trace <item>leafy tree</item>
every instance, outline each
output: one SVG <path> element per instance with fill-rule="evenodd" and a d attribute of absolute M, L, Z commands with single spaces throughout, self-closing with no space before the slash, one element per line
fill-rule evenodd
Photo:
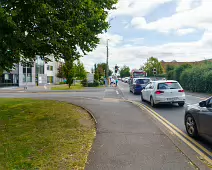
<path fill-rule="evenodd" d="M 153 76 L 153 69 L 156 68 L 157 70 L 157 74 L 162 74 L 163 72 L 162 66 L 160 62 L 159 62 L 157 58 L 151 57 L 148 59 L 147 60 L 147 61 L 144 65 L 144 69 L 147 73 L 148 76 Z"/>
<path fill-rule="evenodd" d="M 70 87 L 73 82 L 74 76 L 75 78 L 75 73 L 76 71 L 75 70 L 74 63 L 71 59 L 70 61 L 66 61 L 64 65 L 63 66 L 63 73 L 66 79 L 69 86 L 69 89 Z"/>
<path fill-rule="evenodd" d="M 171 65 L 167 65 L 166 68 L 166 73 L 168 73 L 170 71 L 175 69 L 175 66 Z"/>
<path fill-rule="evenodd" d="M 61 64 L 58 68 L 57 77 L 60 78 L 65 78 L 65 76 L 63 70 L 63 65 Z"/>
<path fill-rule="evenodd" d="M 180 77 L 183 71 L 187 69 L 193 67 L 189 64 L 185 64 L 175 67 L 173 77 L 175 80 L 180 81 Z"/>
<path fill-rule="evenodd" d="M 97 68 L 97 64 L 95 64 L 94 67 L 94 80 L 99 80 L 99 74 Z"/>
<path fill-rule="evenodd" d="M 75 70 L 76 74 L 75 75 L 76 79 L 81 80 L 85 79 L 87 76 L 86 70 L 85 69 L 83 63 L 79 62 L 81 61 L 79 60 L 78 60 L 76 65 L 75 63 Z"/>
<path fill-rule="evenodd" d="M 120 76 L 121 78 L 125 77 L 129 77 L 130 75 L 130 68 L 128 66 L 124 65 L 120 70 Z"/>
<path fill-rule="evenodd" d="M 94 80 L 98 80 L 101 79 L 101 78 L 106 76 L 106 63 L 100 63 L 96 64 L 96 69 L 98 73 L 98 78 Z M 108 75 L 111 76 L 113 72 L 113 71 L 109 69 Z"/>
<path fill-rule="evenodd" d="M 105 31 L 109 28 L 109 24 L 106 20 L 109 10 L 114 9 L 113 5 L 117 3 L 117 0 L 109 0 L 105 1 L 99 0 L 29 0 L 31 1 L 23 0 L 0 0 L 0 70 L 9 70 L 17 63 L 23 60 L 30 61 L 34 61 L 37 55 L 41 56 L 44 60 L 48 61 L 49 59 L 45 56 L 53 54 L 56 59 L 62 58 L 66 61 L 67 65 L 71 66 L 70 61 L 73 61 L 81 57 L 80 51 L 84 54 L 93 50 L 99 42 L 97 35 Z"/>
<path fill-rule="evenodd" d="M 80 60 L 78 60 L 77 63 L 71 62 L 73 61 L 67 62 L 64 64 L 59 66 L 61 67 L 58 68 L 58 72 L 57 77 L 60 78 L 66 78 L 67 80 L 68 85 L 69 83 L 69 88 L 73 82 L 73 79 L 77 79 L 79 80 L 86 79 L 87 74 L 85 69 L 83 63 L 80 62 Z"/>

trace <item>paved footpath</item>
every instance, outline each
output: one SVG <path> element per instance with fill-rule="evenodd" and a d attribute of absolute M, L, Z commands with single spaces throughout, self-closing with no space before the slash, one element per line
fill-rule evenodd
<path fill-rule="evenodd" d="M 110 89 L 105 92 L 104 98 L 98 100 L 96 99 L 84 99 L 62 98 L 57 100 L 60 100 L 70 102 L 84 107 L 91 111 L 97 120 L 97 135 L 90 153 L 86 167 L 86 170 L 150 170 L 157 170 L 161 169 L 166 170 L 175 170 L 196 169 L 190 162 L 185 155 L 180 152 L 166 135 L 155 125 L 149 116 L 144 113 L 137 107 L 130 103 L 125 101 L 118 97 L 111 98 L 113 89 Z"/>

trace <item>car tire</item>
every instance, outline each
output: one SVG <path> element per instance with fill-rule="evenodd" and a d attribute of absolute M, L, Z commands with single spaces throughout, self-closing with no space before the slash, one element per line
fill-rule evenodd
<path fill-rule="evenodd" d="M 198 133 L 198 132 L 195 120 L 191 114 L 187 114 L 185 117 L 185 124 L 186 130 L 189 136 L 193 138 L 197 138 L 199 136 Z"/>
<path fill-rule="evenodd" d="M 182 103 L 178 103 L 179 106 L 182 107 L 186 104 L 184 102 Z"/>
<path fill-rule="evenodd" d="M 151 95 L 150 100 L 150 102 L 152 107 L 156 107 L 156 105 L 155 105 L 153 97 Z"/>
<path fill-rule="evenodd" d="M 144 102 L 145 101 L 141 92 L 141 101 Z"/>

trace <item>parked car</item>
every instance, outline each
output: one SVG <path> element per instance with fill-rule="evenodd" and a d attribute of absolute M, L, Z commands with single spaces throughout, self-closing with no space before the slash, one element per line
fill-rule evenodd
<path fill-rule="evenodd" d="M 144 101 L 148 101 L 150 102 L 152 107 L 154 107 L 158 104 L 167 104 L 178 103 L 179 106 L 184 106 L 185 102 L 185 93 L 183 89 L 180 84 L 176 81 L 172 80 L 169 80 L 165 81 L 161 80 L 159 81 L 153 81 L 148 84 L 141 92 L 141 100 Z"/>
<path fill-rule="evenodd" d="M 132 78 L 131 80 L 130 78 L 129 85 L 130 92 L 132 92 L 134 94 L 140 94 L 141 92 L 145 87 L 151 80 L 150 78 Z"/>
<path fill-rule="evenodd" d="M 212 97 L 208 98 L 208 99 L 197 104 L 189 105 L 186 107 L 184 121 L 186 129 L 187 132 L 190 137 L 196 138 L 200 136 L 201 136 L 207 139 L 211 142 L 212 142 Z"/>

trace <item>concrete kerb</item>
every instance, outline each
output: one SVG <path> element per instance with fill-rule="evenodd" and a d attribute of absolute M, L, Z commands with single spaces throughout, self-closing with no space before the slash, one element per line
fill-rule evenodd
<path fill-rule="evenodd" d="M 91 111 L 83 106 L 76 104 L 74 104 L 70 102 L 67 102 L 73 105 L 77 106 L 81 108 L 90 114 L 91 118 L 94 120 L 95 124 L 95 128 L 97 128 L 96 124 L 97 126 L 97 121 L 95 117 Z"/>
<path fill-rule="evenodd" d="M 187 143 L 186 143 L 180 139 L 177 135 L 171 132 L 166 126 L 153 116 L 151 114 L 147 113 L 146 113 L 153 121 L 158 127 L 171 141 L 182 154 L 185 155 L 190 162 L 189 163 L 195 167 L 197 169 L 202 169 L 207 170 L 212 169 L 211 165 L 205 160 L 204 159 L 201 155 L 197 156 L 198 154 L 197 152 L 189 147 L 188 147 Z M 147 109 L 140 106 L 139 103 L 132 101 L 128 100 L 124 100 L 126 101 L 130 103 L 131 103 L 137 107 L 138 107 L 144 111 L 148 112 L 148 110 Z"/>

